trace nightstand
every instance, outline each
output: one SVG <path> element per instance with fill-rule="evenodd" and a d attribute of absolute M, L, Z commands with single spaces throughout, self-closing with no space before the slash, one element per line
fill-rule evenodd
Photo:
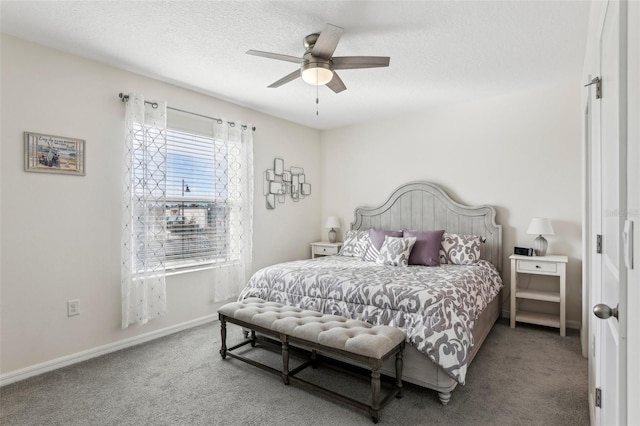
<path fill-rule="evenodd" d="M 568 261 L 567 256 L 559 256 L 553 255 L 532 257 L 517 255 L 511 255 L 511 301 L 510 324 L 511 328 L 515 327 L 516 321 L 559 328 L 561 337 L 566 335 L 566 265 Z M 559 277 L 559 292 L 518 288 L 518 277 L 521 274 L 556 276 Z M 559 316 L 534 312 L 517 310 L 517 299 L 526 299 L 557 303 L 561 306 Z"/>
<path fill-rule="evenodd" d="M 339 252 L 342 246 L 342 242 L 331 243 L 329 242 L 315 242 L 311 244 L 312 259 L 320 256 L 324 256 L 336 254 Z"/>

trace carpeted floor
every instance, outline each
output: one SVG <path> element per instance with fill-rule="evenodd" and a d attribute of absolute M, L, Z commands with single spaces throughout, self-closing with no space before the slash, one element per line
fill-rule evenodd
<path fill-rule="evenodd" d="M 0 388 L 0 424 L 5 425 L 373 425 L 367 414 L 294 386 L 284 386 L 278 377 L 236 360 L 222 360 L 219 355 L 219 325 L 218 321 L 150 342 Z M 404 398 L 391 401 L 383 411 L 379 424 L 424 425 L 589 425 L 587 397 L 587 361 L 581 357 L 578 331 L 568 330 L 569 337 L 562 338 L 552 329 L 523 325 L 511 330 L 506 321 L 501 320 L 494 327 L 469 370 L 466 385 L 456 389 L 448 406 L 441 406 L 435 392 L 407 384 L 404 389 Z M 331 381 L 343 390 L 366 397 L 369 391 L 369 383 L 344 376 L 327 369 L 319 369 L 306 374 L 315 374 L 324 381 Z M 266 351 L 255 349 L 252 354 L 273 362 L 273 367 L 280 367 L 279 357 Z M 239 328 L 229 324 L 229 343 L 240 338 Z"/>

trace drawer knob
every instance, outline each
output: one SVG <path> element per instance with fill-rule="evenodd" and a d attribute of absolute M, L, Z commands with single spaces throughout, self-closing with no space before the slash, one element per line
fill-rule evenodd
<path fill-rule="evenodd" d="M 542 267 L 539 265 L 535 265 L 535 267 L 539 269 L 540 268 Z"/>

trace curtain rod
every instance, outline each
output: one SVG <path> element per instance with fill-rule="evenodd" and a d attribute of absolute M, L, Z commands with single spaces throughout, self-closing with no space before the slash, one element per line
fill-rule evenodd
<path fill-rule="evenodd" d="M 219 118 L 212 117 L 200 114 L 187 111 L 180 109 L 167 106 L 167 109 L 185 113 L 216 121 L 220 124 L 222 124 L 223 120 Z M 118 95 L 122 102 L 127 102 L 129 99 L 129 95 L 124 95 L 122 92 Z M 151 105 L 154 109 L 158 107 L 158 103 L 145 100 L 145 104 Z M 230 121 L 226 122 L 232 127 L 235 127 L 235 122 Z M 247 125 L 243 125 L 240 127 L 245 131 L 248 127 Z M 251 128 L 253 132 L 257 129 L 255 126 Z"/>

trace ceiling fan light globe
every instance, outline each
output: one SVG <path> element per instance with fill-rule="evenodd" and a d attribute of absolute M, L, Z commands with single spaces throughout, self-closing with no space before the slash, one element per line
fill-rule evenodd
<path fill-rule="evenodd" d="M 331 81 L 333 77 L 333 71 L 327 66 L 323 66 L 324 64 L 309 63 L 304 66 L 301 71 L 302 79 L 307 83 L 311 85 L 325 85 Z"/>

